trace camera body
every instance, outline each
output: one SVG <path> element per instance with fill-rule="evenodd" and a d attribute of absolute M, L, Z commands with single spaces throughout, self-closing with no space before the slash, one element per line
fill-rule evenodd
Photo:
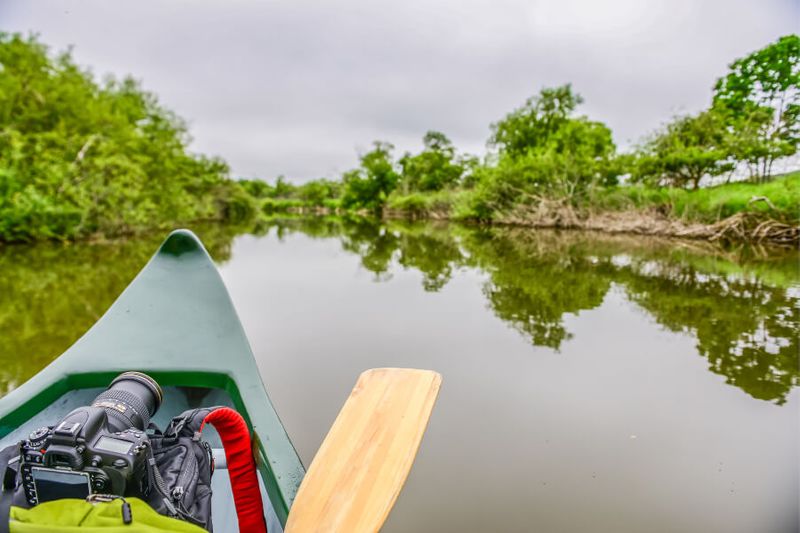
<path fill-rule="evenodd" d="M 90 407 L 81 407 L 72 411 L 54 427 L 43 427 L 33 431 L 21 445 L 20 472 L 27 502 L 32 506 L 45 501 L 63 498 L 84 498 L 93 493 L 110 494 L 146 498 L 149 491 L 147 468 L 149 438 L 143 430 L 131 426 L 116 432 L 109 428 L 106 408 L 94 405 Z"/>
<path fill-rule="evenodd" d="M 164 398 L 159 384 L 149 376 L 140 372 L 129 371 L 121 374 L 112 381 L 108 388 L 97 396 L 91 406 L 80 407 L 70 412 L 54 426 L 36 429 L 20 445 L 20 473 L 27 503 L 32 506 L 42 502 L 64 498 L 85 498 L 91 494 L 108 494 L 120 496 L 134 496 L 146 499 L 150 491 L 148 463 L 150 456 L 150 441 L 145 431 Z"/>

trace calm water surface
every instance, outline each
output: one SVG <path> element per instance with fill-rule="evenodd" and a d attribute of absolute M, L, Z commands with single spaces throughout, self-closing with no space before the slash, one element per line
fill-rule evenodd
<path fill-rule="evenodd" d="M 800 416 L 798 408 L 800 289 L 797 252 L 771 253 L 584 233 L 478 229 L 434 224 L 389 224 L 319 219 L 272 222 L 254 234 L 235 237 L 225 228 L 197 228 L 219 266 L 253 346 L 266 386 L 304 463 L 308 465 L 358 375 L 369 366 L 406 366 L 436 369 L 445 376 L 441 394 L 413 471 L 384 532 L 416 531 L 789 532 L 798 531 Z M 10 390 L 38 371 L 84 332 L 103 312 L 147 260 L 160 238 L 105 244 L 0 248 L 0 390 Z"/>

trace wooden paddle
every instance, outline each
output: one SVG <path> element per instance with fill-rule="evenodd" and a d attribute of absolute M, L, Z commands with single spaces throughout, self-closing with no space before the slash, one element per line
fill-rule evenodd
<path fill-rule="evenodd" d="M 440 387 L 441 377 L 438 373 L 426 370 L 384 368 L 368 370 L 362 373 L 306 473 L 290 511 L 285 533 L 333 532 L 350 533 L 370 533 L 378 531 L 386 519 L 398 496 L 413 463 Z"/>

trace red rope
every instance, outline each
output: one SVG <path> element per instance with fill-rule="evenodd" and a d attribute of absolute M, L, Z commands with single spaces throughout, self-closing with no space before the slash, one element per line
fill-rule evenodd
<path fill-rule="evenodd" d="M 251 440 L 248 428 L 244 420 L 240 414 L 231 408 L 223 407 L 213 411 L 206 416 L 200 428 L 201 432 L 206 423 L 212 424 L 221 437 L 224 448 L 237 516 L 241 533 L 267 533 L 262 500 L 256 471 L 256 467 L 251 448 Z"/>

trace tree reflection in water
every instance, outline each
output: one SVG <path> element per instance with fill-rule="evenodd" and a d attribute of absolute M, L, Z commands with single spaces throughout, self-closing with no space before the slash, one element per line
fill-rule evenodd
<path fill-rule="evenodd" d="M 243 232 L 273 235 L 280 239 L 297 232 L 316 239 L 338 239 L 343 249 L 358 256 L 363 267 L 374 273 L 376 281 L 387 281 L 398 268 L 421 272 L 423 289 L 434 292 L 443 288 L 459 268 L 476 269 L 488 275 L 482 290 L 493 313 L 535 344 L 557 350 L 571 338 L 564 316 L 599 307 L 612 286 L 621 287 L 628 299 L 643 309 L 665 328 L 694 336 L 698 352 L 708 360 L 709 369 L 755 398 L 783 404 L 790 389 L 800 383 L 798 332 L 800 325 L 800 278 L 797 252 L 771 254 L 769 260 L 748 257 L 749 250 L 730 251 L 711 246 L 589 233 L 470 227 L 432 223 L 377 222 L 355 218 L 319 217 L 263 221 L 257 228 L 202 227 L 197 231 L 217 261 L 227 261 L 234 236 Z M 0 359 L 4 368 L 0 376 L 0 393 L 10 390 L 39 370 L 72 343 L 102 314 L 148 259 L 160 240 L 161 236 L 106 244 L 44 245 L 0 249 L 0 332 Z M 45 324 L 48 336 L 39 335 Z"/>
<path fill-rule="evenodd" d="M 0 395 L 4 395 L 39 371 L 79 338 L 106 310 L 145 264 L 164 238 L 159 234 L 140 238 L 100 243 L 83 243 L 67 244 L 45 243 L 29 246 L 15 245 L 0 247 L 0 371 Z M 195 228 L 214 260 L 223 261 L 230 257 L 233 236 L 243 228 L 229 226 L 210 225 Z"/>
<path fill-rule="evenodd" d="M 272 222 L 280 232 L 297 231 L 318 237 L 341 239 L 343 249 L 360 255 L 362 266 L 375 273 L 378 281 L 390 279 L 394 268 L 415 269 L 422 273 L 424 290 L 436 291 L 444 287 L 458 267 L 478 268 L 490 277 L 482 289 L 494 313 L 537 345 L 557 349 L 572 336 L 565 326 L 564 316 L 599 307 L 612 285 L 622 286 L 629 300 L 636 303 L 665 328 L 694 335 L 698 352 L 708 360 L 710 369 L 755 398 L 783 404 L 790 389 L 800 383 L 798 329 L 800 325 L 800 277 L 797 253 L 773 251 L 769 260 L 754 256 L 752 249 L 729 250 L 709 245 L 591 233 L 542 231 L 501 228 L 479 228 L 430 223 L 376 222 L 327 218 L 324 232 L 314 231 L 320 220 L 284 220 Z"/>

